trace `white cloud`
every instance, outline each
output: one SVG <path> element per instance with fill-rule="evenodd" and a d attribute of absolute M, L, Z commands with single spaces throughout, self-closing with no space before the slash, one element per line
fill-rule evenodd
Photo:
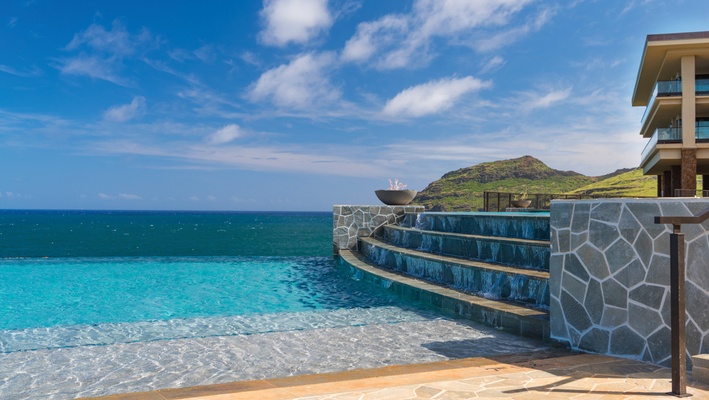
<path fill-rule="evenodd" d="M 277 106 L 289 108 L 305 108 L 316 103 L 325 103 L 340 99 L 340 90 L 332 86 L 328 78 L 329 67 L 333 65 L 334 57 L 328 53 L 318 55 L 309 53 L 299 56 L 289 63 L 270 70 L 261 75 L 257 82 L 251 85 L 248 91 L 248 96 L 251 100 L 258 101 L 269 99 Z"/>
<path fill-rule="evenodd" d="M 101 25 L 93 24 L 88 27 L 85 31 L 75 34 L 71 42 L 66 45 L 66 50 L 77 50 L 81 48 L 88 48 L 92 50 L 113 55 L 122 56 L 128 56 L 133 54 L 141 47 L 155 43 L 155 39 L 147 29 L 143 29 L 138 35 L 131 35 L 119 21 L 115 20 L 112 25 L 112 30 L 108 31 Z"/>
<path fill-rule="evenodd" d="M 418 117 L 426 115 L 438 113 L 446 110 L 453 106 L 456 101 L 465 94 L 491 86 L 490 82 L 480 80 L 469 76 L 462 78 L 450 78 L 433 81 L 406 89 L 398 94 L 387 102 L 383 110 L 384 114 L 390 116 L 405 116 Z"/>
<path fill-rule="evenodd" d="M 99 57 L 82 54 L 82 55 L 64 60 L 63 64 L 60 68 L 61 73 L 71 75 L 82 75 L 104 80 L 123 86 L 129 86 L 129 81 L 121 77 L 115 72 L 116 66 L 113 59 L 106 59 Z"/>
<path fill-rule="evenodd" d="M 128 154 L 137 156 L 176 159 L 181 159 L 189 163 L 183 168 L 191 170 L 195 167 L 230 168 L 258 171 L 278 171 L 292 173 L 311 173 L 319 175 L 350 176 L 375 175 L 381 173 L 381 166 L 365 160 L 371 149 L 364 150 L 350 144 L 342 146 L 315 146 L 305 147 L 294 145 L 272 146 L 217 146 L 194 144 L 179 142 L 149 145 L 131 141 L 107 141 L 93 145 L 90 151 L 101 154 Z M 387 165 L 391 162 L 389 157 Z"/>
<path fill-rule="evenodd" d="M 269 45 L 284 46 L 290 43 L 305 44 L 325 30 L 329 29 L 333 22 L 328 6 L 328 0 L 265 0 L 261 16 L 265 21 L 266 26 L 259 36 L 262 42 Z"/>
<path fill-rule="evenodd" d="M 495 56 L 490 59 L 486 61 L 481 70 L 481 73 L 486 73 L 494 71 L 502 67 L 506 62 L 503 57 L 497 56 Z"/>
<path fill-rule="evenodd" d="M 95 24 L 90 25 L 86 30 L 75 34 L 71 41 L 65 46 L 65 50 L 72 52 L 79 52 L 78 55 L 61 60 L 59 69 L 63 74 L 83 75 L 104 80 L 124 86 L 129 86 L 129 81 L 119 76 L 117 72 L 123 68 L 122 62 L 124 58 L 136 55 L 140 51 L 159 45 L 159 41 L 146 29 L 141 30 L 137 35 L 130 34 L 119 21 L 114 21 L 111 30 L 106 30 L 103 26 Z"/>
<path fill-rule="evenodd" d="M 140 96 L 133 97 L 132 103 L 112 107 L 104 112 L 104 119 L 109 121 L 120 122 L 124 122 L 144 114 L 146 107 L 146 101 L 144 97 Z"/>
<path fill-rule="evenodd" d="M 343 50 L 341 56 L 344 61 L 353 61 L 358 62 L 365 61 L 372 57 L 381 47 L 391 46 L 398 42 L 409 31 L 409 18 L 399 15 L 389 15 L 375 21 L 360 23 L 354 36 L 347 41 Z"/>
<path fill-rule="evenodd" d="M 508 24 L 512 16 L 520 11 L 533 0 L 478 0 L 474 1 L 464 0 L 418 0 L 414 6 L 414 12 L 421 23 L 421 31 L 424 35 L 431 36 L 437 35 L 441 36 L 455 34 L 473 28 L 481 26 L 499 26 Z"/>
<path fill-rule="evenodd" d="M 30 69 L 19 70 L 15 68 L 5 65 L 0 64 L 0 72 L 4 72 L 13 75 L 21 77 L 30 77 L 42 75 L 42 70 L 33 65 Z"/>
<path fill-rule="evenodd" d="M 212 134 L 208 136 L 207 141 L 211 144 L 222 144 L 230 142 L 239 137 L 243 135 L 242 134 L 239 126 L 235 124 L 230 124 L 223 127 Z"/>
<path fill-rule="evenodd" d="M 564 101 L 571 95 L 572 89 L 571 87 L 563 89 L 551 90 L 546 93 L 547 94 L 542 95 L 538 92 L 525 93 L 522 101 L 521 108 L 527 111 L 529 111 L 537 109 L 548 108 L 557 103 Z"/>
<path fill-rule="evenodd" d="M 544 9 L 533 19 L 524 24 L 512 28 L 508 30 L 502 31 L 492 35 L 475 40 L 473 47 L 480 52 L 487 52 L 494 51 L 518 41 L 522 37 L 534 31 L 541 29 L 551 18 L 554 15 L 555 11 L 551 9 Z"/>
<path fill-rule="evenodd" d="M 193 53 L 197 59 L 203 62 L 208 63 L 214 62 L 216 58 L 215 50 L 213 46 L 209 45 L 203 45 L 197 49 Z"/>
<path fill-rule="evenodd" d="M 417 0 L 409 14 L 391 14 L 374 21 L 360 23 L 354 36 L 347 41 L 341 55 L 342 61 L 364 62 L 374 58 L 373 66 L 380 69 L 389 69 L 418 66 L 426 63 L 435 55 L 430 51 L 432 39 L 439 38 L 448 39 L 450 43 L 469 45 L 481 51 L 488 51 L 499 48 L 512 42 L 534 29 L 540 29 L 553 14 L 545 8 L 537 17 L 521 26 L 516 26 L 511 20 L 534 0 Z"/>
<path fill-rule="evenodd" d="M 106 194 L 101 192 L 101 193 L 96 194 L 99 199 L 108 200 L 112 199 L 131 200 L 141 200 L 142 198 L 143 197 L 133 194 L 122 193 L 117 195 L 112 195 Z"/>

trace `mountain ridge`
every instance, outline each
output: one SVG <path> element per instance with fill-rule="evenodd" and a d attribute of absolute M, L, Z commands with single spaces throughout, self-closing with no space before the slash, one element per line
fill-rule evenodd
<path fill-rule="evenodd" d="M 425 206 L 427 210 L 448 211 L 476 211 L 483 207 L 483 191 L 492 191 L 530 194 L 535 193 L 576 194 L 590 196 L 596 194 L 606 196 L 654 196 L 656 181 L 653 176 L 643 176 L 640 168 L 625 168 L 600 176 L 587 176 L 571 170 L 564 171 L 553 169 L 534 157 L 526 155 L 515 159 L 487 162 L 449 172 L 430 184 L 418 194 L 413 204 Z"/>

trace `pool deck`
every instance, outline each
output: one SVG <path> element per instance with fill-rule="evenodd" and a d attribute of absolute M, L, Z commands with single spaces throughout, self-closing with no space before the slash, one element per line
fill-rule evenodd
<path fill-rule="evenodd" d="M 533 399 L 546 398 L 569 399 L 618 399 L 677 398 L 667 393 L 671 391 L 671 374 L 669 369 L 638 361 L 593 354 L 575 354 L 558 350 L 551 350 L 544 354 L 470 358 L 418 364 L 272 379 L 247 381 L 197 387 L 115 395 L 99 398 L 106 400 L 162 400 L 183 399 L 226 400 L 249 399 L 271 400 L 280 399 L 336 400 L 355 399 L 367 400 L 496 398 L 501 399 Z M 693 383 L 690 378 L 687 392 L 695 399 L 709 399 L 709 386 Z"/>

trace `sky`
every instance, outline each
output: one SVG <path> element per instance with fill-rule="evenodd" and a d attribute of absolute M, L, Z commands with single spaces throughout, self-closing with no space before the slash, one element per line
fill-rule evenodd
<path fill-rule="evenodd" d="M 645 140 L 638 133 L 644 108 L 631 107 L 631 97 L 647 34 L 709 30 L 709 3 L 705 0 L 263 0 L 215 1 L 0 0 L 0 209 L 57 209 L 331 211 L 334 204 L 378 204 L 374 191 L 387 188 L 394 178 L 419 191 L 448 172 L 480 163 L 532 155 L 553 168 L 595 176 L 638 165 Z"/>

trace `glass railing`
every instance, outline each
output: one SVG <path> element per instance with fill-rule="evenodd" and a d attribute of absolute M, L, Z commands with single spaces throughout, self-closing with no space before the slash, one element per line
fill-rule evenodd
<path fill-rule="evenodd" d="M 649 140 L 641 154 L 641 160 L 645 161 L 645 159 L 652 151 L 658 143 L 682 143 L 682 133 L 681 128 L 674 127 L 672 128 L 660 128 L 656 129 L 650 140 Z M 709 127 L 707 132 L 709 135 Z"/>
<path fill-rule="evenodd" d="M 672 81 L 658 81 L 656 84 L 652 95 L 644 113 L 641 119 L 641 124 L 644 124 L 645 120 L 647 117 L 649 109 L 651 108 L 657 97 L 681 96 L 682 92 L 682 80 L 674 80 Z"/>
<path fill-rule="evenodd" d="M 697 79 L 696 82 L 695 87 L 696 95 L 709 95 L 709 79 Z"/>
<path fill-rule="evenodd" d="M 709 126 L 699 126 L 695 128 L 695 138 L 698 140 L 709 140 Z"/>

